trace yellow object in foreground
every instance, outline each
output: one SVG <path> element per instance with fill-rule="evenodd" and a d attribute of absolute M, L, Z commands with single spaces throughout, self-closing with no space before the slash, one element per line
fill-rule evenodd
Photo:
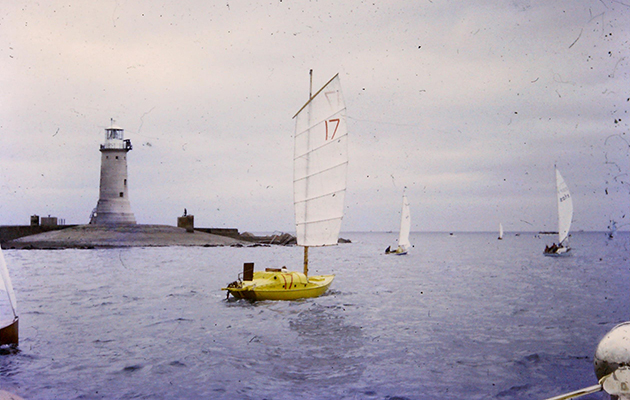
<path fill-rule="evenodd" d="M 231 283 L 221 290 L 226 290 L 233 296 L 238 299 L 259 300 L 292 300 L 317 297 L 323 294 L 328 288 L 334 279 L 334 275 L 321 275 L 308 277 L 301 272 L 289 271 L 284 268 L 280 269 L 267 268 L 265 271 L 254 272 L 251 280 L 238 280 Z"/>

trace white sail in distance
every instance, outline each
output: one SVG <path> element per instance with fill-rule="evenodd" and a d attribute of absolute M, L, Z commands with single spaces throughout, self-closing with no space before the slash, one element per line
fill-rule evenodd
<path fill-rule="evenodd" d="M 502 239 L 504 234 L 503 229 L 502 223 L 500 223 L 499 226 L 499 239 Z"/>
<path fill-rule="evenodd" d="M 409 203 L 406 195 L 403 195 L 403 200 L 402 204 L 400 229 L 398 242 L 398 246 L 404 249 L 408 249 L 411 245 L 409 241 L 409 237 L 411 224 Z"/>
<path fill-rule="evenodd" d="M 558 204 L 558 225 L 559 243 L 563 243 L 568 236 L 572 220 L 573 212 L 573 208 L 572 199 L 568 187 L 558 169 L 556 169 L 557 202 Z"/>
<path fill-rule="evenodd" d="M 0 328 L 7 326 L 14 322 L 15 318 L 17 317 L 16 300 L 6 263 L 1 248 L 0 251 Z"/>
<path fill-rule="evenodd" d="M 346 188 L 348 157 L 348 141 L 346 119 L 346 109 L 341 89 L 338 73 L 313 96 L 296 114 L 294 158 L 294 197 L 297 244 L 301 246 L 324 246 L 337 244 L 342 220 Z"/>

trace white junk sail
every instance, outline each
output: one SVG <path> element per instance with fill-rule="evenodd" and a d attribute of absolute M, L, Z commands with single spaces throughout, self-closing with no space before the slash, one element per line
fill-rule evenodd
<path fill-rule="evenodd" d="M 0 328 L 4 328 L 14 322 L 15 318 L 17 317 L 16 300 L 11 281 L 8 272 L 5 260 L 0 248 Z"/>
<path fill-rule="evenodd" d="M 348 156 L 348 146 L 345 103 L 342 94 L 338 73 L 312 97 L 296 114 L 294 161 L 294 196 L 297 243 L 302 246 L 321 246 L 337 244 L 342 219 L 346 187 Z"/>
<path fill-rule="evenodd" d="M 409 241 L 409 237 L 411 224 L 409 203 L 406 195 L 403 195 L 403 199 L 401 215 L 401 222 L 398 243 L 399 246 L 405 249 L 409 248 L 411 245 Z"/>
<path fill-rule="evenodd" d="M 559 243 L 564 242 L 568 236 L 572 220 L 573 212 L 573 208 L 572 199 L 568 187 L 558 169 L 556 169 L 557 201 L 558 199 L 558 225 Z"/>

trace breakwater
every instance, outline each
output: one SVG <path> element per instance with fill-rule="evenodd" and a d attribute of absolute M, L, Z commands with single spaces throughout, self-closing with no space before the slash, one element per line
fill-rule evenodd
<path fill-rule="evenodd" d="M 257 236 L 246 232 L 241 235 L 236 228 L 199 228 L 192 230 L 181 227 L 176 227 L 164 225 L 144 225 L 138 224 L 116 225 L 87 224 L 89 225 L 72 225 L 48 227 L 44 226 L 8 226 L 0 227 L 0 243 L 3 249 L 50 249 L 83 248 L 142 247 L 187 246 L 202 246 L 206 247 L 221 246 L 245 246 L 274 244 L 279 245 L 288 245 L 295 244 L 295 237 L 286 233 L 280 233 L 268 236 Z"/>
<path fill-rule="evenodd" d="M 78 225 L 9 225 L 4 226 L 0 226 L 0 244 L 20 238 L 25 236 L 29 236 L 51 231 L 55 231 L 73 227 Z"/>

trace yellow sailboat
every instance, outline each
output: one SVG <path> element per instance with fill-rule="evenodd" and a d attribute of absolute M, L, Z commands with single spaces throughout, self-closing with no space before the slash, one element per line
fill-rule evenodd
<path fill-rule="evenodd" d="M 245 263 L 243 275 L 223 289 L 236 298 L 252 300 L 293 300 L 305 298 L 317 297 L 323 294 L 328 288 L 333 281 L 334 275 L 307 276 L 304 272 L 289 271 L 285 268 L 267 268 L 263 271 L 254 272 L 254 263 Z"/>
<path fill-rule="evenodd" d="M 291 300 L 321 296 L 327 290 L 334 279 L 334 275 L 308 276 L 308 247 L 337 245 L 343 213 L 346 185 L 348 158 L 348 143 L 345 105 L 338 73 L 331 79 L 314 95 L 309 95 L 309 101 L 295 114 L 294 181 L 294 198 L 297 244 L 304 247 L 304 272 L 290 271 L 285 268 L 268 268 L 264 271 L 254 272 L 254 263 L 245 263 L 243 272 L 236 280 L 223 289 L 236 298 L 255 300 Z"/>

